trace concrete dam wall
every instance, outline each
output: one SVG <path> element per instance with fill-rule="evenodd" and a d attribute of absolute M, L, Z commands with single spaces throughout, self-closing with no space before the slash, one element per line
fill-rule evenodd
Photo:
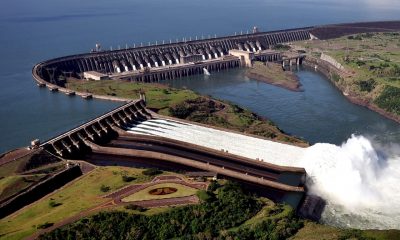
<path fill-rule="evenodd" d="M 229 58 L 229 50 L 240 50 L 248 52 L 256 52 L 266 50 L 272 46 L 279 43 L 285 43 L 310 39 L 309 28 L 298 29 L 230 36 L 211 39 L 187 41 L 183 42 L 149 46 L 138 47 L 112 51 L 102 51 L 84 54 L 68 56 L 50 60 L 37 64 L 34 69 L 33 74 L 35 79 L 41 84 L 49 83 L 61 86 L 63 85 L 62 79 L 70 77 L 83 78 L 83 72 L 95 71 L 101 73 L 109 75 L 120 74 L 120 78 L 124 79 L 123 73 L 135 71 L 142 71 L 141 78 L 136 78 L 131 73 L 129 78 L 125 77 L 125 79 L 146 81 L 151 81 L 155 74 L 146 74 L 148 70 L 162 67 L 167 68 L 158 73 L 166 73 L 163 75 L 158 75 L 159 78 L 174 78 L 194 74 L 203 73 L 203 68 L 213 71 L 240 66 L 238 57 Z M 197 66 L 190 66 L 180 67 L 186 62 L 194 59 L 185 60 L 193 56 L 198 58 Z M 172 71 L 164 71 L 172 67 L 179 67 Z"/>

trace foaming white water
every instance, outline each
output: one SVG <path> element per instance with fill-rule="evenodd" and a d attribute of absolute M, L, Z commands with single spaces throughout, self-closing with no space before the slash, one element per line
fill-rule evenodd
<path fill-rule="evenodd" d="M 394 147 L 385 150 L 383 153 L 392 154 L 386 157 L 381 154 L 374 148 L 370 140 L 362 136 L 353 136 L 340 146 L 322 143 L 315 144 L 307 149 L 301 161 L 294 164 L 305 168 L 311 181 L 308 185 L 311 192 L 323 198 L 327 201 L 327 205 L 321 219 L 328 224 L 358 228 L 370 228 L 387 229 L 391 228 L 400 229 L 400 156 L 398 152 L 394 154 L 392 150 L 400 150 Z"/>

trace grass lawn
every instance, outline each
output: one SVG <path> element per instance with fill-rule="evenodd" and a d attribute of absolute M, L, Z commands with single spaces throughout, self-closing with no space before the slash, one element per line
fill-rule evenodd
<path fill-rule="evenodd" d="M 33 175 L 13 175 L 0 179 L 0 200 L 2 200 L 11 196 L 17 193 L 22 190 L 27 188 L 37 182 L 44 178 L 47 174 L 37 174 Z"/>
<path fill-rule="evenodd" d="M 152 178 L 141 174 L 144 169 L 138 169 L 132 168 L 111 166 L 113 167 L 99 167 L 55 192 L 19 211 L 14 214 L 0 220 L 0 239 L 20 239 L 33 234 L 36 230 L 36 226 L 48 222 L 54 223 L 75 215 L 82 211 L 107 201 L 108 200 L 100 197 L 105 194 L 99 189 L 103 185 L 110 187 L 110 192 L 129 184 L 148 181 Z M 122 181 L 122 175 L 134 176 L 136 179 L 129 183 Z M 62 204 L 52 208 L 48 203 L 51 201 Z"/>
<path fill-rule="evenodd" d="M 27 156 L 27 158 L 23 157 L 25 158 L 21 158 L 14 161 L 12 161 L 1 166 L 0 167 L 0 177 L 5 177 L 17 174 L 20 165 L 24 165 L 29 159 Z"/>
<path fill-rule="evenodd" d="M 183 197 L 193 195 L 195 195 L 198 190 L 197 189 L 186 186 L 180 184 L 172 183 L 161 183 L 163 184 L 159 184 L 148 187 L 122 199 L 123 202 L 129 202 L 145 200 L 162 199 L 179 197 Z M 169 187 L 177 189 L 177 191 L 173 193 L 164 195 L 153 195 L 148 192 L 152 190 L 159 188 L 163 188 L 165 187 Z"/>
<path fill-rule="evenodd" d="M 10 197 L 31 186 L 39 182 L 46 177 L 49 173 L 55 173 L 61 170 L 65 167 L 65 162 L 60 160 L 56 161 L 52 158 L 47 162 L 38 156 L 42 156 L 47 157 L 46 153 L 36 151 L 29 154 L 18 159 L 11 161 L 0 166 L 0 200 Z"/>
<path fill-rule="evenodd" d="M 338 240 L 341 235 L 341 231 L 338 229 L 330 226 L 318 224 L 314 222 L 309 222 L 307 221 L 302 229 L 300 229 L 296 235 L 291 238 L 291 240 Z"/>
<path fill-rule="evenodd" d="M 87 92 L 100 95 L 113 95 L 124 98 L 138 99 L 140 91 L 145 92 L 147 101 L 147 108 L 164 109 L 179 102 L 190 99 L 195 99 L 200 96 L 191 90 L 181 90 L 169 88 L 168 86 L 160 84 L 150 84 L 121 81 L 112 80 L 96 81 L 69 80 L 66 86 L 70 89 L 83 92 Z"/>

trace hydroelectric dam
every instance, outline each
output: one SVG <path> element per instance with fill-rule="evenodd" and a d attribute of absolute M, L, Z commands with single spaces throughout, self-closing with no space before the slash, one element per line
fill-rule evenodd
<path fill-rule="evenodd" d="M 110 96 L 96 96 L 89 93 L 76 92 L 65 88 L 66 79 L 70 78 L 77 79 L 91 79 L 95 80 L 106 79 L 115 79 L 133 81 L 150 82 L 176 78 L 231 68 L 251 66 L 252 61 L 263 61 L 278 62 L 284 65 L 301 64 L 305 57 L 302 53 L 286 56 L 270 48 L 278 44 L 315 39 L 327 39 L 355 33 L 396 31 L 400 29 L 400 21 L 389 21 L 387 22 L 373 22 L 327 25 L 266 32 L 260 32 L 255 28 L 253 33 L 206 39 L 185 39 L 181 42 L 157 44 L 146 46 L 140 46 L 118 50 L 108 51 L 102 51 L 98 49 L 90 53 L 74 55 L 44 61 L 35 65 L 32 72 L 34 78 L 39 86 L 46 86 L 52 91 L 60 91 L 70 95 L 79 95 L 85 98 L 90 98 L 94 97 L 119 101 L 125 100 Z"/>
<path fill-rule="evenodd" d="M 278 202 L 285 202 L 297 207 L 304 196 L 305 191 L 304 186 L 307 174 L 303 168 L 276 165 L 268 162 L 281 162 L 288 158 L 294 158 L 302 155 L 303 148 L 272 141 L 253 136 L 245 135 L 232 131 L 209 127 L 177 119 L 159 115 L 146 108 L 143 100 L 139 99 L 125 104 L 99 117 L 68 131 L 33 148 L 42 148 L 57 156 L 67 159 L 83 159 L 96 165 L 112 165 L 117 164 L 141 167 L 153 167 L 171 170 L 196 171 L 212 172 L 223 178 L 236 180 L 242 182 L 255 189 L 261 190 L 262 194 Z M 225 145 L 217 145 L 206 141 L 205 138 L 214 138 L 219 142 L 223 141 Z M 232 143 L 233 138 L 237 144 Z"/>
<path fill-rule="evenodd" d="M 143 46 L 111 51 L 102 51 L 98 49 L 90 53 L 62 57 L 41 62 L 35 65 L 32 71 L 33 76 L 39 86 L 48 88 L 52 91 L 59 91 L 69 95 L 78 95 L 84 98 L 99 98 L 126 102 L 122 106 L 47 141 L 39 145 L 33 145 L 32 148 L 42 148 L 53 154 L 66 159 L 83 159 L 94 164 L 103 165 L 118 164 L 132 166 L 158 167 L 175 170 L 200 171 L 212 172 L 223 178 L 237 180 L 250 187 L 256 189 L 264 195 L 278 202 L 285 202 L 295 207 L 307 205 L 306 215 L 313 216 L 320 208 L 305 198 L 306 188 L 306 170 L 300 167 L 282 166 L 288 160 L 300 159 L 306 149 L 253 136 L 245 135 L 236 132 L 202 125 L 159 115 L 146 108 L 144 95 L 134 101 L 113 96 L 102 96 L 84 92 L 78 92 L 65 88 L 66 79 L 91 80 L 114 79 L 130 81 L 151 82 L 222 70 L 230 68 L 251 66 L 252 61 L 277 62 L 283 65 L 301 64 L 305 57 L 302 53 L 286 56 L 270 48 L 278 44 L 315 39 L 327 39 L 356 33 L 396 31 L 400 29 L 400 21 L 328 25 L 267 32 L 259 32 L 255 28 L 253 33 L 215 38 L 193 40 L 157 45 Z"/>

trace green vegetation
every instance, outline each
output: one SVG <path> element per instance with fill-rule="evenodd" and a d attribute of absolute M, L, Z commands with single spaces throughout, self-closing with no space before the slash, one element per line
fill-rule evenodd
<path fill-rule="evenodd" d="M 355 240 L 396 240 L 400 238 L 400 230 L 368 230 L 346 229 L 338 229 L 330 226 L 318 224 L 314 222 L 309 221 L 305 221 L 304 227 L 299 230 L 296 235 L 294 235 L 290 240 L 319 240 L 323 239 L 326 240 L 346 240 L 350 239 Z"/>
<path fill-rule="evenodd" d="M 129 184 L 147 182 L 153 178 L 142 174 L 142 169 L 138 169 L 125 167 L 112 167 L 100 167 L 95 169 L 89 173 L 66 185 L 66 186 L 21 210 L 14 214 L 6 217 L 0 220 L 0 239 L 5 239 L 9 240 L 16 239 L 21 239 L 32 234 L 38 230 L 36 226 L 48 222 L 56 223 L 62 220 L 75 215 L 92 207 L 93 207 L 110 200 L 102 197 L 104 194 L 100 189 L 102 185 L 109 186 L 112 192 Z M 121 175 L 134 176 L 136 179 L 129 183 L 123 182 Z M 55 207 L 50 206 L 50 201 L 62 204 Z"/>
<path fill-rule="evenodd" d="M 203 202 L 211 200 L 213 198 L 213 194 L 210 192 L 203 190 L 199 190 L 196 195 L 197 195 L 197 196 L 200 200 L 201 201 Z"/>
<path fill-rule="evenodd" d="M 42 174 L 36 174 L 34 175 L 13 175 L 0 179 L 0 200 L 3 200 L 13 196 L 23 191 L 23 190 L 28 188 L 34 184 L 46 178 L 46 175 Z"/>
<path fill-rule="evenodd" d="M 13 161 L 7 163 L 0 166 L 0 177 L 6 177 L 14 175 L 23 174 L 26 172 L 30 172 L 41 167 L 53 166 L 50 164 L 56 163 L 60 163 L 62 160 L 50 154 L 44 150 L 39 151 L 33 152 L 27 155 Z"/>
<path fill-rule="evenodd" d="M 52 174 L 59 172 L 65 168 L 65 162 L 58 158 L 51 155 L 45 151 L 36 151 L 13 161 L 7 163 L 0 166 L 0 201 L 10 198 L 48 177 Z"/>
<path fill-rule="evenodd" d="M 319 239 L 345 239 L 349 236 L 354 236 L 358 239 L 398 239 L 400 231 L 394 230 L 385 231 L 371 230 L 364 231 L 348 230 L 342 230 L 308 221 L 304 222 L 296 217 L 290 206 L 274 203 L 266 198 L 258 198 L 244 191 L 237 184 L 229 182 L 222 185 L 222 181 L 212 181 L 207 191 L 197 191 L 197 195 L 202 199 L 201 204 L 179 207 L 146 209 L 133 204 L 116 207 L 114 211 L 102 212 L 87 217 L 44 235 L 41 239 L 167 239 L 171 238 L 180 239 L 292 239 L 300 240 Z M 100 190 L 100 185 L 107 185 L 114 191 L 126 185 L 121 176 L 128 175 L 137 178 L 131 182 L 137 183 L 151 180 L 151 177 L 143 175 L 141 169 L 118 167 L 102 167 L 96 169 L 54 193 L 18 212 L 14 215 L 0 220 L 0 239 L 22 239 L 41 229 L 45 229 L 62 220 L 85 211 L 90 208 L 105 203 L 108 199 L 103 198 L 104 194 Z M 170 183 L 165 186 L 160 184 L 151 188 L 174 187 Z M 50 202 L 63 203 L 55 207 Z M 148 195 L 149 187 L 144 192 Z"/>
<path fill-rule="evenodd" d="M 175 183 L 160 183 L 162 184 L 157 184 L 150 187 L 148 187 L 137 192 L 122 199 L 123 202 L 130 202 L 146 200 L 161 199 L 169 198 L 182 197 L 188 196 L 195 195 L 197 191 L 198 190 L 187 186 Z M 150 194 L 149 192 L 154 189 L 158 189 L 159 188 L 173 188 L 177 189 L 177 191 L 169 194 L 161 195 Z"/>
<path fill-rule="evenodd" d="M 298 44 L 305 48 L 309 53 L 318 52 L 323 52 L 332 57 L 343 66 L 347 70 L 336 77 L 332 77 L 333 81 L 348 94 L 361 100 L 367 103 L 375 103 L 379 108 L 383 109 L 400 117 L 399 103 L 400 81 L 400 44 L 398 31 L 391 33 L 367 33 L 348 36 L 330 40 L 323 41 L 315 40 L 311 42 L 305 42 Z"/>
<path fill-rule="evenodd" d="M 375 99 L 375 103 L 380 107 L 390 112 L 400 115 L 400 88 L 395 87 L 391 86 L 385 86 L 385 87 L 381 94 Z"/>
<path fill-rule="evenodd" d="M 214 181 L 213 179 L 209 185 L 207 190 L 210 192 L 214 192 L 215 191 L 221 186 L 218 181 Z"/>
<path fill-rule="evenodd" d="M 281 44 L 277 44 L 273 46 L 272 49 L 277 50 L 283 51 L 287 51 L 291 49 L 292 48 L 288 45 Z"/>
<path fill-rule="evenodd" d="M 147 169 L 142 172 L 143 175 L 149 176 L 153 176 L 158 175 L 162 173 L 162 171 L 158 169 L 150 168 L 151 169 Z"/>
<path fill-rule="evenodd" d="M 133 204 L 128 204 L 130 205 L 127 205 L 123 208 L 130 210 L 135 210 L 141 212 L 143 212 L 147 210 L 146 208 Z"/>
<path fill-rule="evenodd" d="M 236 184 L 229 182 L 218 189 L 215 197 L 198 205 L 192 205 L 183 207 L 175 208 L 169 211 L 150 216 L 131 214 L 120 212 L 111 212 L 101 213 L 81 220 L 77 222 L 53 231 L 40 237 L 40 239 L 74 239 L 78 237 L 81 239 L 89 239 L 93 238 L 102 239 L 219 239 L 286 239 L 295 233 L 302 225 L 302 221 L 296 218 L 293 210 L 289 211 L 286 216 L 279 216 L 275 218 L 267 218 L 251 224 L 243 224 L 249 219 L 256 215 L 262 208 L 263 202 L 254 197 L 248 195 Z"/>
<path fill-rule="evenodd" d="M 122 178 L 123 181 L 126 182 L 131 182 L 136 179 L 135 177 L 131 176 L 123 175 Z"/>
<path fill-rule="evenodd" d="M 37 227 L 37 229 L 45 229 L 50 227 L 54 225 L 55 224 L 50 222 L 46 222 L 42 224 L 39 224 Z"/>
<path fill-rule="evenodd" d="M 358 82 L 358 86 L 359 85 L 361 91 L 365 91 L 370 92 L 374 89 L 376 85 L 376 81 L 375 80 L 371 78 L 371 79 L 363 81 Z"/>
<path fill-rule="evenodd" d="M 337 82 L 341 80 L 341 78 L 338 74 L 334 73 L 332 73 L 331 77 L 334 82 Z"/>
<path fill-rule="evenodd" d="M 182 89 L 174 89 L 164 85 L 151 83 L 135 83 L 123 81 L 115 81 L 111 80 L 103 81 L 92 81 L 68 80 L 67 87 L 73 90 L 102 95 L 111 95 L 126 98 L 138 98 L 141 91 L 145 92 L 147 100 L 147 107 L 160 114 L 179 118 L 210 125 L 234 130 L 257 135 L 281 141 L 285 141 L 304 146 L 308 144 L 294 137 L 286 135 L 271 122 L 263 119 L 249 111 L 227 102 L 219 101 L 197 94 L 190 90 Z"/>
<path fill-rule="evenodd" d="M 56 207 L 62 205 L 62 203 L 57 202 L 51 199 L 50 198 L 49 205 L 51 207 Z"/>
<path fill-rule="evenodd" d="M 106 192 L 110 191 L 111 188 L 110 187 L 103 184 L 103 185 L 100 186 L 100 191 L 102 192 Z"/>
<path fill-rule="evenodd" d="M 280 86 L 293 91 L 298 91 L 300 86 L 299 81 L 297 77 L 293 72 L 289 71 L 283 71 L 281 64 L 270 63 L 254 62 L 252 67 L 247 70 L 246 74 L 249 78 L 253 78 L 259 81 L 263 81 L 273 85 Z"/>
<path fill-rule="evenodd" d="M 149 108 L 157 110 L 166 109 L 171 105 L 181 102 L 184 100 L 197 98 L 199 95 L 190 90 L 181 89 L 181 90 L 170 88 L 167 86 L 160 84 L 132 83 L 134 82 L 109 80 L 99 81 L 94 81 L 68 80 L 67 88 L 78 91 L 101 95 L 110 95 L 129 99 L 138 99 L 140 92 L 145 92 L 147 101 L 147 105 Z"/>

